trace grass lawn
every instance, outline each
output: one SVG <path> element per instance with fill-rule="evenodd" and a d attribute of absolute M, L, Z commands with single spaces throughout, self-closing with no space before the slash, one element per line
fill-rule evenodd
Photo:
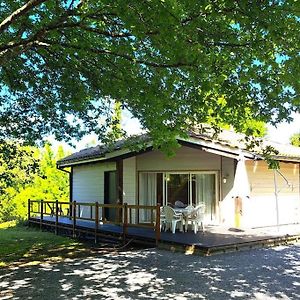
<path fill-rule="evenodd" d="M 15 222 L 0 223 L 0 268 L 13 265 L 28 264 L 39 264 L 41 261 L 50 260 L 54 261 L 69 257 L 73 257 L 90 253 L 91 249 L 84 244 L 69 238 L 55 235 L 54 233 L 40 231 L 39 229 L 34 228 L 30 228 L 22 224 L 18 224 Z"/>

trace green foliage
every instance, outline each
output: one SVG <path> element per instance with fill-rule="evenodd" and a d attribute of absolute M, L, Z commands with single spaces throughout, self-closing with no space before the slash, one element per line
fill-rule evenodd
<path fill-rule="evenodd" d="M 107 0 L 71 1 L 33 0 L 26 3 L 22 0 L 3 0 L 0 13 L 0 69 L 0 127 L 7 138 L 18 137 L 30 142 L 37 142 L 44 134 L 54 133 L 57 139 L 70 139 L 92 131 L 101 136 L 110 130 L 113 120 L 115 98 L 137 118 L 157 144 L 169 141 L 172 145 L 175 137 L 192 126 L 202 123 L 208 123 L 216 127 L 229 123 L 239 132 L 247 132 L 247 122 L 257 121 L 274 123 L 290 118 L 291 112 L 299 110 L 299 42 L 300 2 L 292 0 L 280 1 L 233 1 L 229 0 L 211 1 L 185 0 L 179 1 L 165 0 L 141 1 Z"/>
<path fill-rule="evenodd" d="M 64 149 L 60 146 L 55 154 L 49 145 L 47 143 L 43 149 L 25 147 L 17 147 L 18 151 L 14 156 L 11 156 L 9 161 L 5 160 L 3 155 L 0 162 L 7 162 L 1 165 L 2 174 L 10 180 L 2 180 L 2 189 L 0 197 L 0 203 L 1 207 L 0 214 L 0 221 L 6 221 L 18 218 L 25 218 L 27 213 L 27 201 L 28 199 L 68 201 L 68 175 L 61 171 L 57 170 L 55 162 L 65 156 Z M 34 164 L 34 169 L 28 168 L 33 166 Z"/>
<path fill-rule="evenodd" d="M 124 136 L 125 132 L 123 132 L 121 125 L 121 115 L 122 111 L 121 108 L 121 104 L 119 101 L 115 101 L 114 106 L 114 111 L 112 117 L 111 127 L 108 130 L 107 136 L 103 139 L 103 142 L 107 144 L 108 144 L 115 141 L 120 139 Z"/>
<path fill-rule="evenodd" d="M 0 194 L 4 193 L 5 189 L 9 187 L 14 188 L 20 185 L 25 184 L 30 182 L 33 174 L 37 171 L 38 165 L 38 161 L 37 156 L 33 148 L 25 147 L 21 146 L 15 142 L 7 142 L 0 139 Z"/>
<path fill-rule="evenodd" d="M 244 128 L 240 131 L 243 133 L 244 133 L 249 136 L 260 137 L 264 137 L 267 133 L 267 127 L 265 122 L 253 120 L 250 119 L 245 121 Z"/>
<path fill-rule="evenodd" d="M 263 152 L 262 155 L 266 161 L 269 169 L 278 170 L 280 169 L 280 165 L 279 161 L 274 159 L 273 157 L 274 155 L 278 155 L 279 152 L 274 147 L 270 146 L 265 146 L 267 147 L 263 148 Z"/>
<path fill-rule="evenodd" d="M 290 137 L 290 141 L 291 145 L 293 145 L 299 147 L 300 147 L 300 133 L 296 133 L 294 134 Z"/>

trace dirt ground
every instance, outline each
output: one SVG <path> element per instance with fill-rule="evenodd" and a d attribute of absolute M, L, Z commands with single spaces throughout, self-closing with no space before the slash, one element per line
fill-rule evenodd
<path fill-rule="evenodd" d="M 300 244 L 290 246 L 246 251 L 208 257 L 203 257 L 154 249 L 143 249 L 120 252 L 99 253 L 90 257 L 70 258 L 57 262 L 33 263 L 0 270 L 0 299 L 160 299 L 300 299 Z"/>

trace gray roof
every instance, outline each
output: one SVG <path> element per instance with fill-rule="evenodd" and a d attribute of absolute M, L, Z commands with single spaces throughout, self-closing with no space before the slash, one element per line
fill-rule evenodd
<path fill-rule="evenodd" d="M 62 164 L 66 162 L 70 162 L 86 160 L 92 158 L 97 158 L 104 157 L 106 153 L 120 149 L 121 149 L 123 144 L 124 144 L 124 140 L 120 141 L 117 141 L 114 147 L 108 147 L 104 145 L 98 145 L 94 147 L 87 148 L 74 153 L 58 161 L 58 165 Z"/>
<path fill-rule="evenodd" d="M 126 151 L 134 154 L 140 151 L 134 146 L 138 144 L 140 145 L 139 149 L 141 150 L 146 147 L 146 144 L 149 139 L 147 135 L 140 135 L 138 136 L 133 136 L 127 139 L 123 139 L 115 142 L 115 143 L 107 145 L 98 145 L 94 147 L 90 147 L 79 151 L 72 154 L 56 162 L 58 166 L 66 165 L 71 164 L 77 162 L 81 162 L 89 160 L 105 158 L 107 153 L 112 153 L 125 148 L 129 151 Z M 118 155 L 115 156 L 118 157 Z"/>
<path fill-rule="evenodd" d="M 281 144 L 262 139 L 254 138 L 256 139 L 251 140 L 260 143 L 249 149 L 249 143 L 245 135 L 236 133 L 232 131 L 224 130 L 216 135 L 211 132 L 199 133 L 194 131 L 189 133 L 187 138 L 178 137 L 179 143 L 198 145 L 199 147 L 213 149 L 222 153 L 230 153 L 236 156 L 242 153 L 249 158 L 258 158 L 263 159 L 263 148 L 270 147 L 278 152 L 272 155 L 272 157 L 278 160 L 293 161 L 300 162 L 300 148 L 294 146 Z M 82 163 L 87 161 L 115 159 L 123 155 L 134 155 L 151 148 L 151 141 L 148 135 L 141 135 L 139 136 L 135 136 L 128 139 L 120 140 L 110 145 L 100 145 L 84 149 L 62 159 L 57 162 L 57 165 L 63 167 L 76 164 L 77 163 Z"/>

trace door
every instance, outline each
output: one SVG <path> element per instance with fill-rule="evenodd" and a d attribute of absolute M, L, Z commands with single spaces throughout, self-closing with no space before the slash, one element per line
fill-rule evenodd
<path fill-rule="evenodd" d="M 116 171 L 108 171 L 104 172 L 104 204 L 115 204 L 117 203 L 117 199 L 116 178 Z M 116 209 L 110 208 L 105 208 L 105 218 L 109 221 L 116 221 Z"/>

